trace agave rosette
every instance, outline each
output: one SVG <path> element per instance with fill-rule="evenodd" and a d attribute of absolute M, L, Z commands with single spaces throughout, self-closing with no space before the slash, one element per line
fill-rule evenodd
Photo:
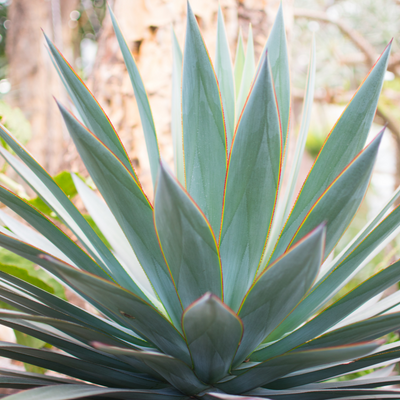
<path fill-rule="evenodd" d="M 353 218 L 365 194 L 383 134 L 383 130 L 365 147 L 378 100 L 390 51 L 388 45 L 329 134 L 292 208 L 294 189 L 309 123 L 315 77 L 315 44 L 312 48 L 304 103 L 303 118 L 293 162 L 287 164 L 290 94 L 287 48 L 281 7 L 259 63 L 256 67 L 250 31 L 246 55 L 240 35 L 233 69 L 220 10 L 218 18 L 217 47 L 214 68 L 189 5 L 184 57 L 173 34 L 173 86 L 172 125 L 175 159 L 174 173 L 160 158 L 155 128 L 149 103 L 137 66 L 111 12 L 114 27 L 134 89 L 146 142 L 155 192 L 154 205 L 148 200 L 123 146 L 103 110 L 54 45 L 48 41 L 50 55 L 83 122 L 59 103 L 60 110 L 73 140 L 104 201 L 78 177 L 73 178 L 81 199 L 111 246 L 105 244 L 55 182 L 35 160 L 3 127 L 0 135 L 17 156 L 0 149 L 5 159 L 81 242 L 79 246 L 37 209 L 5 188 L 0 187 L 0 200 L 33 227 L 35 231 L 9 218 L 8 229 L 0 231 L 0 245 L 45 268 L 99 311 L 94 315 L 13 276 L 0 272 L 0 298 L 20 311 L 0 310 L 0 323 L 47 342 L 63 352 L 32 348 L 0 341 L 0 355 L 65 374 L 66 378 L 0 369 L 0 385 L 28 390 L 9 396 L 9 400 L 46 398 L 62 400 L 98 397 L 117 399 L 267 399 L 399 398 L 399 390 L 384 387 L 399 383 L 399 376 L 392 376 L 393 365 L 400 357 L 400 345 L 379 339 L 400 328 L 399 293 L 377 301 L 379 294 L 400 280 L 400 262 L 394 263 L 368 279 L 335 302 L 330 299 L 398 232 L 400 207 L 390 211 L 398 191 L 383 209 L 335 259 L 322 265 Z M 361 378 L 336 382 L 331 379 L 382 366 Z M 281 187 L 286 164 L 291 165 L 286 188 Z"/>

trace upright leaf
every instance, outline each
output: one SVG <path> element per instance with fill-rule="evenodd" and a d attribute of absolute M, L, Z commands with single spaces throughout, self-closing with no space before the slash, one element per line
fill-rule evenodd
<path fill-rule="evenodd" d="M 244 325 L 244 335 L 235 358 L 235 365 L 240 364 L 263 340 L 295 307 L 308 291 L 316 277 L 322 260 L 325 235 L 325 228 L 322 224 L 295 246 L 282 256 L 279 260 L 260 275 L 248 292 L 238 313 Z"/>
<path fill-rule="evenodd" d="M 237 42 L 237 43 L 234 68 L 235 88 L 235 101 L 237 101 L 239 94 L 243 73 L 244 66 L 245 62 L 245 56 L 243 40 L 242 31 L 240 27 Z M 235 120 L 236 122 L 236 117 Z"/>
<path fill-rule="evenodd" d="M 332 183 L 336 180 L 338 175 L 363 147 L 372 123 L 382 86 L 390 51 L 391 44 L 389 44 L 352 99 L 328 136 L 304 184 L 286 223 L 282 235 L 287 235 L 289 231 L 290 240 L 314 205 Z M 273 259 L 280 255 L 289 242 L 281 239 L 278 243 L 279 251 L 275 250 Z"/>
<path fill-rule="evenodd" d="M 223 110 L 219 88 L 211 62 L 197 24 L 196 19 L 188 2 L 187 26 L 183 67 L 182 96 L 183 129 L 186 188 L 189 193 L 208 219 L 214 232 L 219 232 L 221 217 L 222 203 L 227 161 L 227 143 Z"/>
<path fill-rule="evenodd" d="M 170 174 L 163 163 L 160 167 L 160 172 L 156 189 L 154 214 L 155 224 L 161 247 L 171 274 L 173 281 L 184 309 L 205 293 L 210 291 L 220 298 L 223 296 L 222 289 L 222 274 L 219 253 L 215 237 L 208 222 L 202 213 L 180 185 Z"/>
<path fill-rule="evenodd" d="M 292 203 L 299 172 L 307 137 L 309 126 L 314 95 L 315 77 L 316 64 L 315 55 L 315 38 L 313 38 L 310 61 L 307 79 L 306 91 L 306 95 L 304 99 L 301 124 L 299 133 L 297 138 L 295 152 L 288 180 L 286 184 L 286 190 L 282 199 L 278 204 L 271 229 L 271 231 L 266 250 L 263 255 L 262 266 L 265 266 L 271 255 L 283 226 L 283 222 L 287 219 Z"/>
<path fill-rule="evenodd" d="M 368 186 L 379 147 L 385 127 L 376 137 L 342 172 L 313 205 L 302 221 L 291 224 L 287 224 L 283 230 L 271 260 L 275 259 L 294 243 L 323 221 L 327 221 L 327 233 L 325 253 L 325 258 L 330 253 L 351 221 L 360 204 L 363 199 Z"/>
<path fill-rule="evenodd" d="M 239 93 L 236 103 L 236 109 L 235 118 L 237 122 L 241 115 L 253 81 L 255 73 L 255 63 L 254 48 L 252 28 L 251 23 L 249 26 L 247 44 L 245 60 L 243 71 L 241 79 L 240 90 L 238 87 Z"/>
<path fill-rule="evenodd" d="M 135 176 L 135 180 L 138 180 L 125 149 L 118 136 L 112 124 L 97 101 L 83 82 L 63 56 L 46 35 L 44 36 L 49 47 L 50 53 L 61 77 L 64 84 L 86 126 L 102 141 L 109 147 L 131 173 Z"/>
<path fill-rule="evenodd" d="M 233 138 L 235 121 L 235 104 L 234 79 L 231 58 L 222 11 L 219 5 L 218 12 L 217 38 L 216 45 L 215 68 L 216 75 L 219 83 L 224 111 L 224 116 L 226 128 L 227 144 L 229 150 Z"/>
<path fill-rule="evenodd" d="M 159 246 L 153 222 L 152 207 L 140 187 L 129 172 L 113 153 L 82 125 L 64 108 L 59 105 L 64 120 L 78 150 L 90 174 L 128 239 L 139 260 L 171 318 L 178 328 L 182 309 L 169 273 Z"/>
<path fill-rule="evenodd" d="M 156 181 L 160 158 L 156 132 L 148 97 L 141 77 L 135 61 L 123 36 L 113 13 L 110 7 L 108 7 L 114 29 L 128 72 L 134 91 L 140 115 L 149 159 L 153 185 L 155 185 Z"/>
<path fill-rule="evenodd" d="M 183 185 L 185 185 L 185 171 L 183 151 L 182 113 L 182 92 L 181 88 L 182 82 L 182 58 L 183 60 L 182 52 L 173 29 L 171 29 L 172 37 L 172 56 L 173 60 L 172 71 L 172 93 L 171 116 L 171 127 L 173 143 L 174 157 L 175 173 L 179 182 Z"/>
<path fill-rule="evenodd" d="M 236 312 L 244 296 L 253 281 L 262 256 L 270 227 L 277 197 L 280 176 L 281 156 L 281 138 L 277 108 L 273 88 L 273 84 L 267 57 L 264 57 L 262 64 L 239 123 L 233 142 L 228 167 L 224 199 L 222 224 L 220 238 L 220 248 L 224 279 L 224 297 L 226 304 Z"/>
<path fill-rule="evenodd" d="M 188 307 L 185 311 L 182 318 L 182 326 L 193 361 L 195 374 L 204 382 L 211 383 L 216 382 L 227 375 L 243 333 L 243 325 L 239 317 L 230 309 L 216 297 L 208 293 Z"/>
<path fill-rule="evenodd" d="M 290 79 L 289 64 L 287 46 L 286 35 L 283 16 L 282 2 L 281 1 L 275 21 L 263 51 L 268 51 L 268 55 L 273 77 L 278 105 L 282 129 L 283 143 L 283 149 L 285 149 L 288 135 L 290 111 Z"/>

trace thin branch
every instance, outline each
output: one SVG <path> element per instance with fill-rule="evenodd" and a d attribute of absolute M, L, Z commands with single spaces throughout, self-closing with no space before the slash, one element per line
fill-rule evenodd
<path fill-rule="evenodd" d="M 333 24 L 337 26 L 344 35 L 346 35 L 365 56 L 367 61 L 370 65 L 374 64 L 377 57 L 377 54 L 373 46 L 358 32 L 353 29 L 347 24 L 341 20 L 337 20 L 330 17 L 324 12 L 316 11 L 305 9 L 294 9 L 294 18 L 304 18 L 317 20 Z"/>

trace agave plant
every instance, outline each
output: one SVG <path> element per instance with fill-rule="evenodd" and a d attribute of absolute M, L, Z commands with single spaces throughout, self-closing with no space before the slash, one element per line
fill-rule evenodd
<path fill-rule="evenodd" d="M 0 135 L 17 156 L 0 147 L 2 155 L 80 242 L 79 246 L 43 214 L 15 194 L 0 186 L 0 200 L 35 229 L 29 228 L 10 217 L 0 233 L 0 245 L 45 268 L 99 311 L 90 313 L 16 277 L 0 272 L 0 298 L 20 311 L 0 310 L 0 323 L 47 342 L 61 351 L 37 349 L 11 343 L 0 342 L 0 355 L 61 373 L 65 377 L 1 370 L 0 385 L 28 390 L 7 397 L 11 400 L 38 399 L 60 400 L 89 398 L 128 399 L 338 399 L 400 398 L 400 390 L 383 387 L 399 383 L 400 378 L 391 374 L 395 362 L 400 358 L 400 342 L 387 343 L 382 337 L 400 328 L 399 292 L 380 300 L 383 291 L 400 280 L 400 262 L 393 263 L 335 301 L 333 296 L 394 236 L 400 227 L 400 208 L 389 211 L 399 192 L 338 256 L 328 259 L 364 197 L 382 137 L 383 130 L 364 148 L 377 104 L 390 51 L 388 45 L 329 134 L 293 206 L 293 195 L 309 122 L 314 87 L 315 44 L 312 48 L 301 127 L 293 161 L 286 163 L 290 109 L 290 86 L 285 32 L 281 8 L 257 67 L 254 61 L 251 31 L 245 55 L 241 35 L 233 69 L 220 10 L 214 68 L 189 5 L 183 64 L 181 51 L 174 35 L 172 126 L 175 156 L 175 173 L 161 160 L 149 102 L 139 72 L 112 13 L 113 24 L 135 92 L 147 146 L 155 192 L 154 205 L 148 200 L 115 130 L 95 99 L 49 39 L 49 53 L 84 124 L 59 103 L 60 110 L 73 140 L 104 201 L 78 177 L 73 178 L 81 198 L 110 245 L 105 244 L 50 176 L 4 127 Z M 357 379 L 331 380 L 374 367 L 375 371 Z M 288 185 L 281 188 L 286 164 Z"/>

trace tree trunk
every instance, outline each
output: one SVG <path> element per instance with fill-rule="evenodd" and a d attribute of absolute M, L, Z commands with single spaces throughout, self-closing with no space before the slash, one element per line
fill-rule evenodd
<path fill-rule="evenodd" d="M 171 25 L 173 25 L 182 48 L 185 34 L 186 0 L 177 0 L 170 2 L 163 0 L 114 0 L 114 11 L 122 31 L 139 67 L 149 98 L 153 113 L 161 154 L 168 162 L 172 162 L 172 141 L 170 136 L 171 84 L 172 64 Z M 152 198 L 152 187 L 150 169 L 138 111 L 130 81 L 111 24 L 109 16 L 105 20 L 99 42 L 99 49 L 90 84 L 96 97 L 107 113 L 124 143 L 147 194 Z M 238 28 L 242 27 L 245 40 L 247 39 L 248 25 L 251 21 L 253 27 L 257 57 L 264 45 L 279 5 L 279 0 L 247 0 L 239 2 L 232 0 L 219 0 L 224 14 L 226 28 L 232 56 L 235 52 Z M 218 4 L 217 0 L 191 0 L 191 6 L 197 18 L 211 57 L 214 57 Z M 290 0 L 284 5 L 287 12 L 292 9 Z"/>
<path fill-rule="evenodd" d="M 59 112 L 52 97 L 53 95 L 65 103 L 66 96 L 59 78 L 47 52 L 44 42 L 44 38 L 41 28 L 70 60 L 71 42 L 73 31 L 69 26 L 70 12 L 76 8 L 79 0 L 52 0 L 48 1 L 40 0 L 14 0 L 9 7 L 8 16 L 10 23 L 7 35 L 6 51 L 9 63 L 8 72 L 8 78 L 11 84 L 11 90 L 6 100 L 12 105 L 21 108 L 31 124 L 33 135 L 28 147 L 41 164 L 53 175 L 66 166 L 64 161 L 66 136 Z"/>

